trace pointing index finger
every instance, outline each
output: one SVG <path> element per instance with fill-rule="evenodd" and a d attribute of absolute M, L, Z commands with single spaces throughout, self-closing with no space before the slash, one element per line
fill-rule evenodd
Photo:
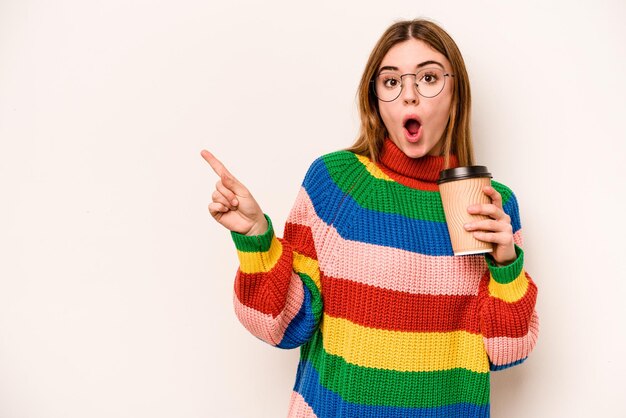
<path fill-rule="evenodd" d="M 201 153 L 202 157 L 207 161 L 214 171 L 220 178 L 223 185 L 237 196 L 249 196 L 249 192 L 245 186 L 233 175 L 229 171 L 213 154 L 206 150 L 202 150 Z"/>
<path fill-rule="evenodd" d="M 234 178 L 230 172 L 226 168 L 213 154 L 206 150 L 202 150 L 201 155 L 209 164 L 213 170 L 221 178 L 225 174 L 229 176 Z"/>

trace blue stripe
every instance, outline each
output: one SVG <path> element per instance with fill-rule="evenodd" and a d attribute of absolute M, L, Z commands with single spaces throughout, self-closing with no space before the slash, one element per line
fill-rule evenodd
<path fill-rule="evenodd" d="M 498 371 L 506 369 L 520 364 L 524 362 L 527 358 L 528 357 L 525 357 L 521 359 L 514 362 L 502 365 L 494 365 L 494 364 L 490 362 L 490 370 L 493 371 Z"/>
<path fill-rule="evenodd" d="M 521 224 L 518 206 L 517 201 L 513 194 L 509 199 L 503 206 L 504 212 L 508 214 L 511 218 L 511 224 L 513 229 L 513 233 L 517 232 L 521 228 Z"/>
<path fill-rule="evenodd" d="M 415 408 L 363 405 L 346 402 L 337 394 L 323 387 L 320 383 L 319 374 L 310 362 L 301 359 L 298 369 L 294 389 L 300 394 L 319 418 L 348 418 L 352 417 L 359 418 L 371 417 L 398 418 L 437 418 L 460 417 L 485 418 L 490 416 L 490 409 L 488 404 L 479 406 L 465 403 L 429 408 Z M 417 392 L 414 396 L 421 396 Z"/>
<path fill-rule="evenodd" d="M 433 256 L 453 256 L 453 254 L 446 223 L 408 218 L 398 214 L 380 212 L 362 207 L 348 194 L 336 185 L 322 160 L 317 160 L 309 170 L 303 184 L 318 216 L 328 225 L 332 225 L 342 238 L 357 241 L 396 248 Z M 512 194 L 503 207 L 504 211 L 510 216 L 514 233 L 521 228 L 516 197 Z"/>
<path fill-rule="evenodd" d="M 314 181 L 306 178 L 303 185 L 307 192 L 317 214 L 326 224 L 334 226 L 340 236 L 345 239 L 402 249 L 423 254 L 435 256 L 452 256 L 453 254 L 446 223 L 409 218 L 396 214 L 384 213 L 361 207 L 351 196 L 344 193 L 333 181 L 327 169 L 316 170 Z M 314 192 L 320 189 L 324 189 L 325 193 Z"/>
<path fill-rule="evenodd" d="M 298 312 L 289 324 L 281 341 L 277 346 L 278 348 L 291 349 L 299 346 L 307 342 L 311 337 L 316 328 L 317 323 L 312 308 L 311 297 L 310 290 L 303 284 L 302 284 L 304 292 L 304 300 Z"/>

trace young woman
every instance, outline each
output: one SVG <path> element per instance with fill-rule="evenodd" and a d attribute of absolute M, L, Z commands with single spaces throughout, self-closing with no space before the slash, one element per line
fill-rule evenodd
<path fill-rule="evenodd" d="M 489 372 L 522 363 L 536 344 L 539 322 L 534 308 L 538 289 L 524 268 L 520 219 L 516 198 L 509 188 L 495 181 L 483 190 L 493 203 L 468 206 L 469 213 L 487 215 L 490 219 L 465 225 L 477 239 L 493 243 L 494 251 L 487 255 L 453 256 L 436 181 L 442 169 L 473 163 L 470 123 L 471 92 L 464 62 L 456 44 L 443 29 L 426 19 L 393 23 L 382 36 L 369 57 L 358 91 L 361 132 L 352 148 L 324 155 L 311 164 L 285 226 L 284 239 L 276 237 L 270 218 L 265 215 L 249 191 L 208 150 L 201 153 L 220 178 L 208 209 L 213 217 L 231 232 L 241 264 L 235 279 L 235 312 L 249 332 L 279 348 L 301 347 L 301 356 L 289 410 L 289 417 L 489 417 Z"/>

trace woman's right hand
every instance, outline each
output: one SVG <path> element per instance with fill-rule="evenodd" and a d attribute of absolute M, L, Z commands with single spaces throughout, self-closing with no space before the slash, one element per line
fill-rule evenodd
<path fill-rule="evenodd" d="M 268 224 L 263 212 L 258 204 L 246 187 L 234 177 L 218 159 L 213 154 L 206 150 L 202 150 L 201 155 L 209 164 L 215 172 L 221 178 L 216 184 L 216 188 L 212 195 L 212 202 L 208 207 L 210 213 L 216 221 L 231 231 L 250 236 L 264 234 L 268 228 Z"/>

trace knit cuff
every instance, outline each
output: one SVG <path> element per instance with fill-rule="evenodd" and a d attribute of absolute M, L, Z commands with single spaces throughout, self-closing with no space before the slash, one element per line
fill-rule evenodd
<path fill-rule="evenodd" d="M 507 284 L 512 282 L 522 273 L 524 262 L 524 254 L 522 249 L 516 244 L 514 244 L 517 257 L 511 264 L 504 266 L 497 266 L 491 255 L 487 254 L 485 257 L 487 263 L 493 280 L 501 284 Z"/>
<path fill-rule="evenodd" d="M 232 231 L 231 232 L 231 236 L 238 251 L 245 252 L 267 252 L 270 248 L 274 235 L 274 231 L 272 223 L 269 217 L 265 213 L 264 215 L 268 223 L 268 228 L 266 232 L 262 234 L 249 236 Z"/>

